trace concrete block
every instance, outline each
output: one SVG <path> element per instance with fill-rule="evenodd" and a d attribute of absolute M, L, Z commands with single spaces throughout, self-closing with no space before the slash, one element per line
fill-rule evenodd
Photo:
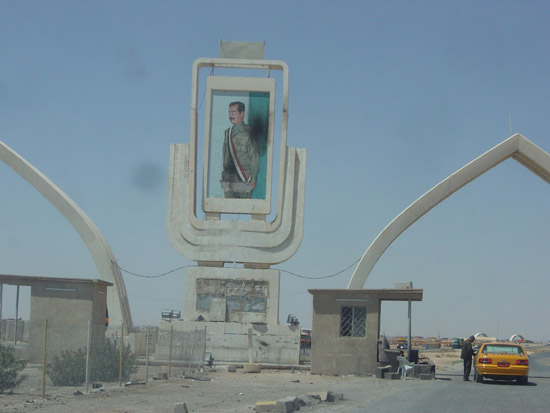
<path fill-rule="evenodd" d="M 392 380 L 400 379 L 400 374 L 398 374 L 394 372 L 390 372 L 384 375 L 384 377 L 385 379 Z"/>
<path fill-rule="evenodd" d="M 300 401 L 298 397 L 292 397 L 293 405 L 295 410 L 300 410 Z"/>
<path fill-rule="evenodd" d="M 289 397 L 279 400 L 276 401 L 276 405 L 275 412 L 290 413 L 299 409 L 299 405 L 297 406 L 295 405 L 297 398 L 295 397 Z"/>
<path fill-rule="evenodd" d="M 237 366 L 235 365 L 228 365 L 228 372 L 232 372 L 232 373 L 236 372 L 237 368 Z"/>
<path fill-rule="evenodd" d="M 301 407 L 302 406 L 310 406 L 319 400 L 319 399 L 318 395 L 316 398 L 314 395 L 306 394 L 304 395 L 302 395 L 298 396 L 298 401 Z"/>
<path fill-rule="evenodd" d="M 275 401 L 261 401 L 256 403 L 256 412 L 274 412 L 276 408 L 277 402 Z"/>
<path fill-rule="evenodd" d="M 431 373 L 424 373 L 419 375 L 420 380 L 432 380 L 433 378 L 433 374 Z"/>
<path fill-rule="evenodd" d="M 185 403 L 181 402 L 175 404 L 174 413 L 188 413 L 188 410 Z"/>
<path fill-rule="evenodd" d="M 260 373 L 261 371 L 261 365 L 257 363 L 245 363 L 244 366 L 244 372 L 247 373 Z"/>
<path fill-rule="evenodd" d="M 344 398 L 343 393 L 334 393 L 329 391 L 328 393 L 329 393 L 328 397 L 328 401 L 336 401 L 343 400 Z"/>
<path fill-rule="evenodd" d="M 380 379 L 384 378 L 385 374 L 386 374 L 389 372 L 390 368 L 388 367 L 377 367 L 376 373 L 376 377 Z"/>
<path fill-rule="evenodd" d="M 421 374 L 434 374 L 435 376 L 435 365 L 425 364 L 415 364 L 414 373 L 414 377 L 420 377 Z"/>
<path fill-rule="evenodd" d="M 328 401 L 329 393 L 328 391 L 324 391 L 322 392 L 318 392 L 317 394 L 322 402 L 324 402 Z"/>

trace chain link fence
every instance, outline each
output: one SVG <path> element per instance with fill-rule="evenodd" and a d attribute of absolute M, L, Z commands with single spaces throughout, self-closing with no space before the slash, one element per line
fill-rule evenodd
<path fill-rule="evenodd" d="M 123 326 L 116 328 L 90 323 L 86 325 L 52 325 L 46 320 L 41 323 L 31 323 L 19 320 L 16 337 L 13 323 L 4 323 L 5 327 L 0 338 L 0 345 L 13 347 L 17 358 L 27 361 L 27 367 L 21 373 L 29 376 L 16 391 L 46 397 L 48 392 L 55 392 L 58 386 L 84 386 L 84 392 L 95 391 L 99 383 L 107 383 L 111 386 L 119 385 L 146 384 L 152 380 L 150 368 L 156 372 L 164 370 L 163 378 L 167 379 L 176 374 L 188 375 L 193 371 L 205 367 L 206 330 L 196 328 L 189 331 L 174 331 L 173 325 L 169 330 L 158 330 L 158 328 L 133 328 L 129 331 Z M 9 366 L 2 366 L 0 360 L 0 370 Z"/>

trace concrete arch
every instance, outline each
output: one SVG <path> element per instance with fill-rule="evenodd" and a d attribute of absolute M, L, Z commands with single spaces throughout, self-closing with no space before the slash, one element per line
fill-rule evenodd
<path fill-rule="evenodd" d="M 510 342 L 521 341 L 525 341 L 525 339 L 522 335 L 518 334 L 513 334 L 509 340 Z"/>
<path fill-rule="evenodd" d="M 102 279 L 115 284 L 111 288 L 111 293 L 107 297 L 109 312 L 110 326 L 119 326 L 123 324 L 129 327 L 133 325 L 124 282 L 115 258 L 107 242 L 99 230 L 91 220 L 72 199 L 35 167 L 6 145 L 0 141 L 0 159 L 33 186 L 37 190 L 65 217 L 78 233 L 88 249 Z"/>
<path fill-rule="evenodd" d="M 476 339 L 482 337 L 488 337 L 486 333 L 480 332 L 475 334 L 474 335 L 474 336 Z"/>
<path fill-rule="evenodd" d="M 394 240 L 415 222 L 434 207 L 467 184 L 508 158 L 512 158 L 519 162 L 548 183 L 550 183 L 550 155 L 519 134 L 515 134 L 472 161 L 435 186 L 415 201 L 387 225 L 368 248 L 354 271 L 347 288 L 352 289 L 358 289 L 363 287 L 375 264 L 381 256 Z"/>

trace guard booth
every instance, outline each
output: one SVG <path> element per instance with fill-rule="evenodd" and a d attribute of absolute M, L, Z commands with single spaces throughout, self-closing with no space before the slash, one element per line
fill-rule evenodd
<path fill-rule="evenodd" d="M 112 283 L 98 279 L 89 279 L 42 277 L 0 274 L 0 309 L 4 284 L 18 286 L 17 293 L 20 286 L 31 286 L 31 294 L 29 332 L 29 343 L 26 351 L 21 349 L 23 357 L 32 362 L 37 362 L 42 360 L 44 348 L 46 321 L 47 319 L 47 359 L 51 360 L 55 356 L 66 350 L 74 350 L 87 348 L 89 339 L 92 347 L 102 346 L 105 340 L 106 322 L 107 289 Z M 18 307 L 19 303 L 19 296 L 16 301 Z M 20 309 L 16 307 L 16 314 Z"/>
<path fill-rule="evenodd" d="M 381 301 L 422 301 L 423 295 L 423 289 L 309 289 L 309 293 L 313 295 L 313 325 L 312 330 L 316 340 L 312 340 L 311 357 L 311 373 L 318 374 L 342 375 L 346 374 L 367 375 L 375 374 L 378 366 L 378 341 L 380 334 Z"/>

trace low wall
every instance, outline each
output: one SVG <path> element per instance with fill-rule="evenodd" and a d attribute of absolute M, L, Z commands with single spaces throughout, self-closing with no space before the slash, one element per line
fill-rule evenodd
<path fill-rule="evenodd" d="M 196 349 L 200 349 L 207 353 L 211 353 L 216 363 L 249 363 L 248 338 L 248 329 L 252 327 L 253 337 L 253 362 L 258 363 L 298 365 L 300 348 L 300 326 L 253 324 L 214 322 L 193 322 L 180 320 L 178 321 L 161 321 L 159 325 L 159 332 L 156 353 L 156 360 L 165 360 L 169 359 L 171 326 L 173 326 L 172 343 L 172 359 L 178 359 L 177 353 L 188 351 L 189 346 Z"/>

